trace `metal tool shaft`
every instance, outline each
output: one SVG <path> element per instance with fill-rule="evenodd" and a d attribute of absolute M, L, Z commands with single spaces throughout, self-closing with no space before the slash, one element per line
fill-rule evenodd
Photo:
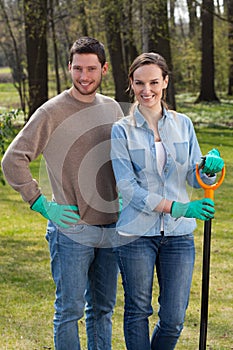
<path fill-rule="evenodd" d="M 202 278 L 202 293 L 201 308 L 200 331 L 199 346 L 199 350 L 205 350 L 206 348 L 207 337 L 208 315 L 208 309 L 209 291 L 209 287 L 210 265 L 210 261 L 211 239 L 211 219 L 207 221 L 205 221 L 204 228 L 203 251 L 203 255 Z"/>

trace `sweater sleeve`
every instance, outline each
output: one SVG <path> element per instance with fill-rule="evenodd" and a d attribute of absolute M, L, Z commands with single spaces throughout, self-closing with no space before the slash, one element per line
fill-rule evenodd
<path fill-rule="evenodd" d="M 33 178 L 29 166 L 30 162 L 36 159 L 43 151 L 48 141 L 51 130 L 48 120 L 49 118 L 43 108 L 39 108 L 34 114 L 12 142 L 6 151 L 2 160 L 2 169 L 5 177 L 11 187 L 20 193 L 24 201 L 29 202 L 30 206 L 41 194 L 37 180 Z"/>

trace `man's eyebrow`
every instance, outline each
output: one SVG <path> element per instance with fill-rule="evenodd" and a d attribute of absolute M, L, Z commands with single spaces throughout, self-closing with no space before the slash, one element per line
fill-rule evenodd
<path fill-rule="evenodd" d="M 83 66 L 76 64 L 71 65 L 75 68 L 97 68 L 97 65 L 92 65 L 83 67 Z"/>

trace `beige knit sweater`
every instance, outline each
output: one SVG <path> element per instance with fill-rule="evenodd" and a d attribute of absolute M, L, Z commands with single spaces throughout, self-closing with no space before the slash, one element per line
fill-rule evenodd
<path fill-rule="evenodd" d="M 53 194 L 53 199 L 60 204 L 78 205 L 81 222 L 93 225 L 101 225 L 115 222 L 117 218 L 118 204 L 114 178 L 110 158 L 110 144 L 111 126 L 118 119 L 122 117 L 122 112 L 118 104 L 112 98 L 97 94 L 93 103 L 83 103 L 72 97 L 67 90 L 48 101 L 37 110 L 7 149 L 2 161 L 2 168 L 5 176 L 10 185 L 21 194 L 22 198 L 31 205 L 43 191 L 37 179 L 33 179 L 29 168 L 29 163 L 36 159 L 42 153 L 44 157 Z"/>

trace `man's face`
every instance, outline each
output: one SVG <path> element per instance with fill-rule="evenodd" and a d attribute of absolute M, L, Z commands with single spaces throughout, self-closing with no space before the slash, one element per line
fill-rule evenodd
<path fill-rule="evenodd" d="M 104 75 L 107 73 L 108 67 L 107 62 L 102 68 L 100 63 L 96 54 L 74 54 L 72 63 L 69 63 L 68 67 L 70 72 L 73 85 L 72 94 L 78 99 L 84 102 L 91 102 L 94 98 L 97 90 L 101 83 L 102 77 Z"/>

